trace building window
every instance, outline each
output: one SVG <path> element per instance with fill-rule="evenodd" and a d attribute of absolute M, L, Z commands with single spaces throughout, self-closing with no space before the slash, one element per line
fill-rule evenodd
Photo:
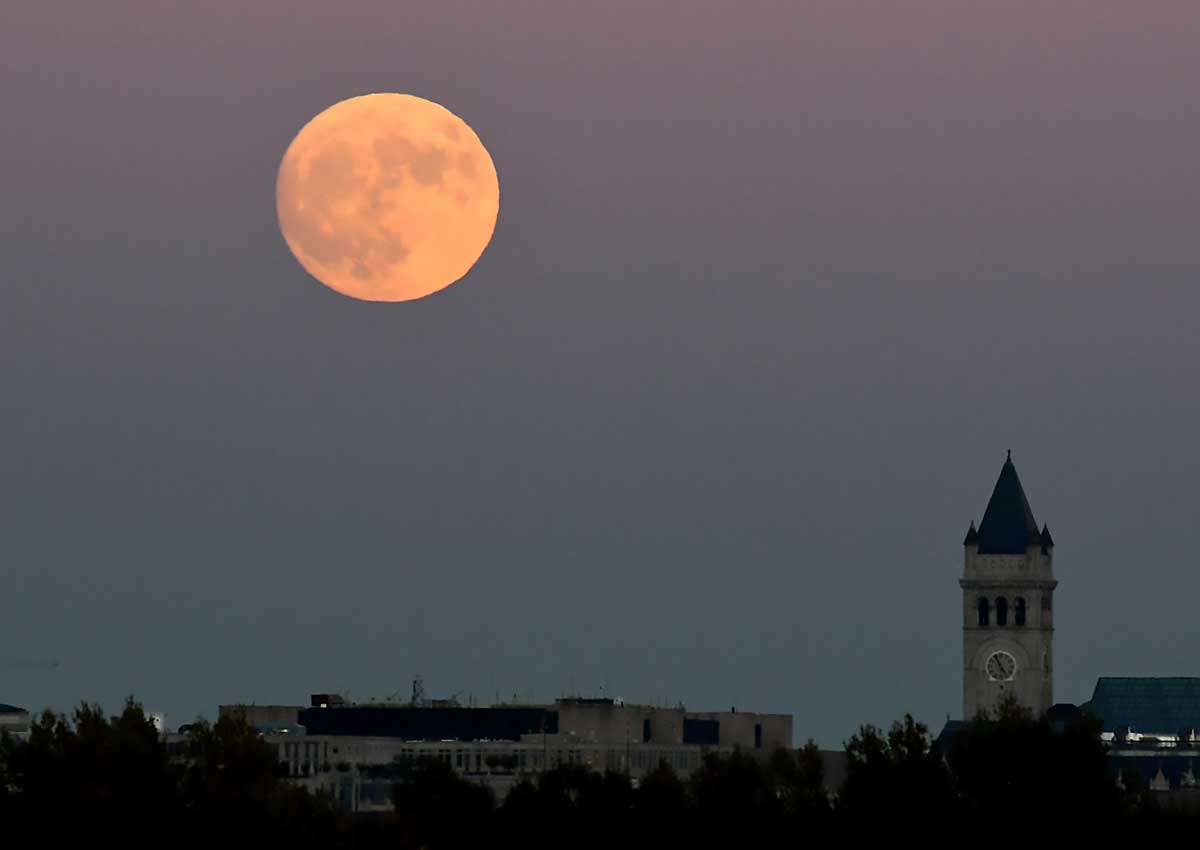
<path fill-rule="evenodd" d="M 1007 601 L 1005 597 L 998 597 L 995 604 L 996 612 L 996 626 L 1006 626 L 1008 609 Z"/>
<path fill-rule="evenodd" d="M 762 749 L 763 743 L 763 731 L 761 723 L 756 723 L 754 727 L 754 749 Z"/>
<path fill-rule="evenodd" d="M 1026 603 L 1023 597 L 1019 597 L 1015 600 L 1014 615 L 1014 622 L 1016 626 L 1022 626 L 1026 625 Z"/>
<path fill-rule="evenodd" d="M 980 597 L 977 604 L 978 618 L 978 626 L 989 626 L 989 603 L 988 599 L 984 597 Z"/>
<path fill-rule="evenodd" d="M 643 742 L 647 743 L 651 740 L 652 734 L 652 722 L 650 718 L 645 718 L 643 721 Z"/>

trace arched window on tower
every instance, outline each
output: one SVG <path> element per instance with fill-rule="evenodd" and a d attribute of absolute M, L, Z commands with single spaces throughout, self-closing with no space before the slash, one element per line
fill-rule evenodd
<path fill-rule="evenodd" d="M 996 614 L 996 626 L 1006 626 L 1008 609 L 1007 601 L 1005 597 L 998 597 L 995 602 Z"/>
<path fill-rule="evenodd" d="M 1026 603 L 1024 597 L 1019 597 L 1015 599 L 1014 616 L 1014 622 L 1016 626 L 1022 626 L 1026 625 Z"/>
<path fill-rule="evenodd" d="M 985 597 L 980 597 L 977 604 L 978 616 L 978 625 L 985 626 L 989 625 L 989 600 Z"/>

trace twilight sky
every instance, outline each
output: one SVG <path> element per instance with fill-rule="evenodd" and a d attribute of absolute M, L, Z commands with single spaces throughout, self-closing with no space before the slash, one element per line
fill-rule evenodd
<path fill-rule="evenodd" d="M 0 34 L 0 244 L 5 262 L 0 330 L 0 552 L 0 702 L 67 708 L 83 697 L 113 707 L 130 692 L 177 725 L 229 701 L 295 702 L 320 689 L 386 697 L 423 672 L 430 693 L 554 697 L 568 691 L 794 713 L 797 737 L 836 746 L 862 722 L 887 723 L 908 709 L 935 728 L 961 708 L 961 537 L 982 512 L 1009 447 L 1039 523 L 1047 520 L 1056 540 L 1056 699 L 1083 702 L 1099 675 L 1198 675 L 1200 420 L 1200 16 L 1194 0 L 1051 2 L 617 2 L 390 0 L 215 2 L 7 0 Z M 306 120 L 337 100 L 372 91 L 410 92 L 440 102 L 471 123 L 498 168 L 502 200 L 495 239 L 469 277 L 427 300 L 391 305 L 350 301 L 310 279 L 290 255 L 275 222 L 274 181 L 283 150 Z M 16 668 L 15 661 L 53 658 L 56 671 Z"/>

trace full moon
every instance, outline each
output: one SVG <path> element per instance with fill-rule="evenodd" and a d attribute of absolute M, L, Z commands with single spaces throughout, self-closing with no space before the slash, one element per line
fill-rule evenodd
<path fill-rule="evenodd" d="M 287 149 L 280 166 L 275 194 L 281 232 L 295 258 L 315 279 L 346 296 L 372 301 L 403 301 L 421 298 L 444 288 L 463 277 L 477 261 L 492 237 L 499 209 L 499 184 L 493 161 L 475 132 L 460 118 L 437 103 L 405 94 L 371 94 L 344 100 L 323 111 L 302 128 Z"/>

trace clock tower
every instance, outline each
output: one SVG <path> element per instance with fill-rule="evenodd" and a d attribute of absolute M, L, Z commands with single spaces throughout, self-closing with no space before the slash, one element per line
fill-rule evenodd
<path fill-rule="evenodd" d="M 1009 693 L 1038 716 L 1053 705 L 1053 593 L 1057 584 L 1052 569 L 1054 543 L 1047 526 L 1038 528 L 1009 453 L 977 530 L 973 521 L 966 535 L 963 573 L 960 582 L 963 592 L 963 717 L 969 721 L 981 710 L 991 710 Z"/>

